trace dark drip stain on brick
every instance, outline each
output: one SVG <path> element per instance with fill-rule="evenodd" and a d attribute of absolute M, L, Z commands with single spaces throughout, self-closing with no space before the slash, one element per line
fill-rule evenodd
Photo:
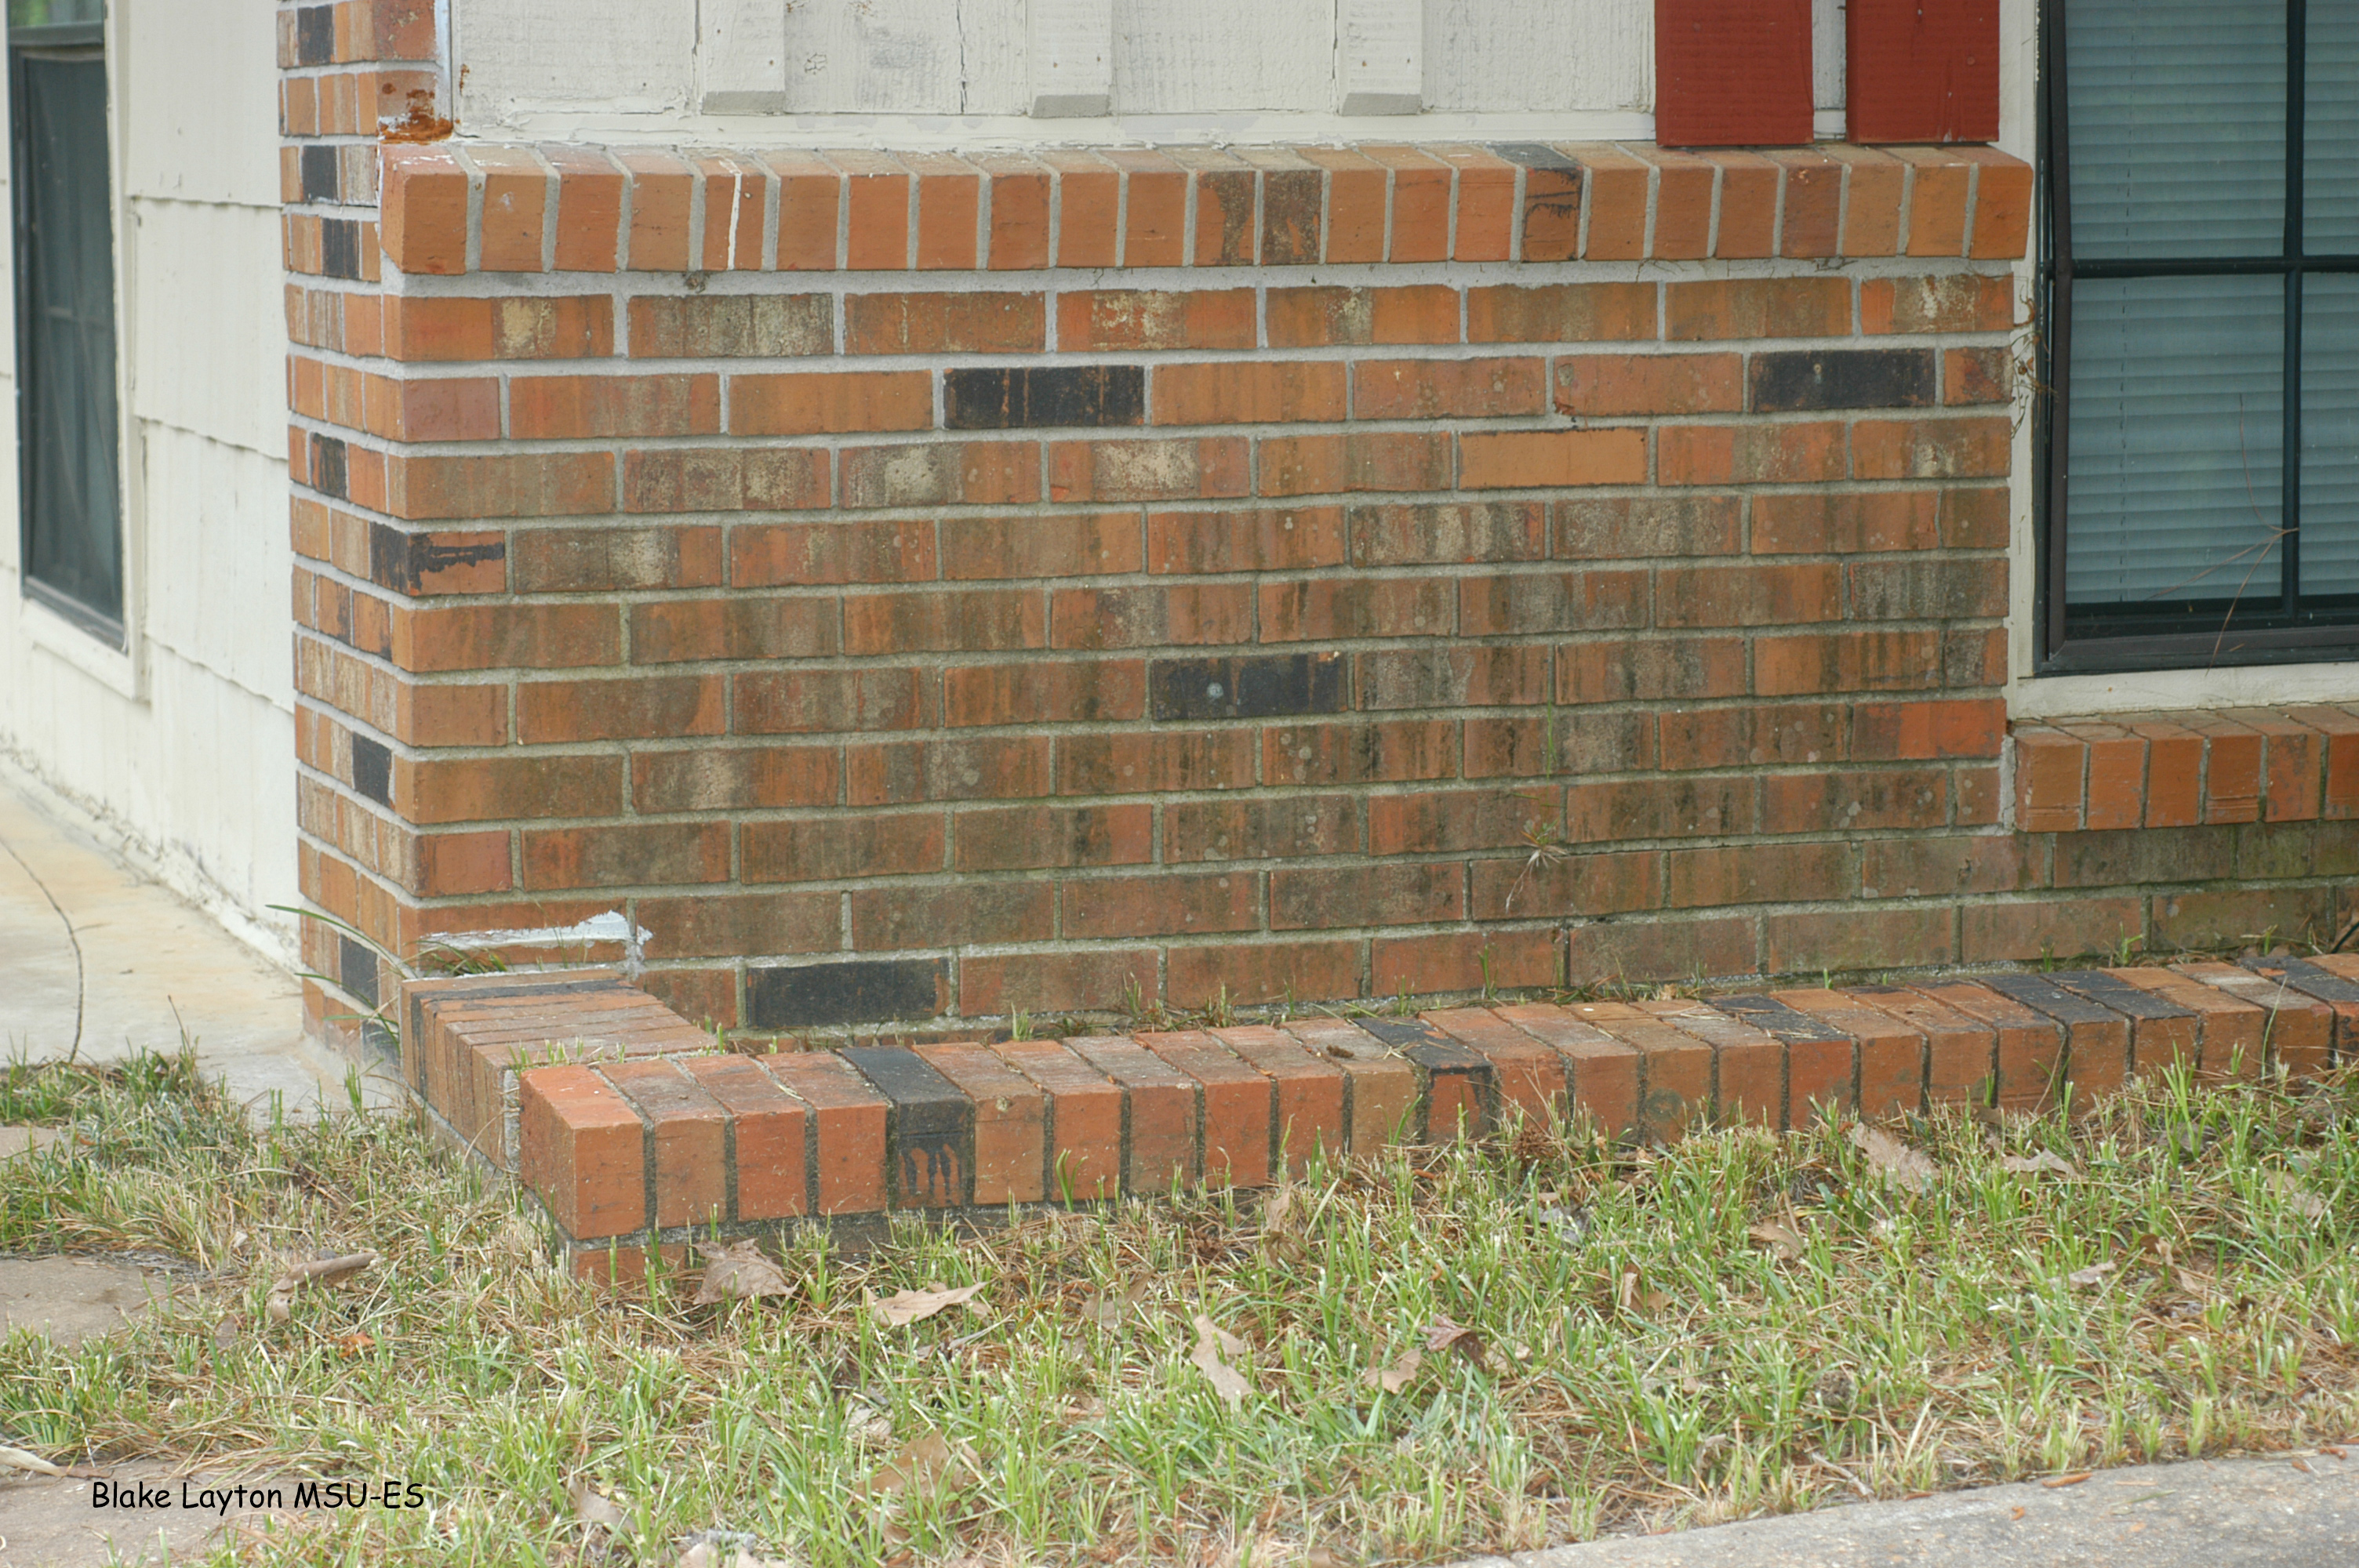
<path fill-rule="evenodd" d="M 892 960 L 855 959 L 788 968 L 758 968 L 748 976 L 749 1021 L 753 1027 L 788 1029 L 929 1017 L 940 1011 L 943 959 L 914 958 Z"/>
<path fill-rule="evenodd" d="M 389 783 L 391 753 L 386 744 L 355 733 L 351 740 L 353 787 L 361 796 L 390 806 Z"/>
<path fill-rule="evenodd" d="M 314 433 L 310 438 L 311 453 L 310 480 L 312 488 L 340 499 L 347 498 L 349 490 L 347 446 L 344 440 Z"/>
<path fill-rule="evenodd" d="M 1932 350 L 1816 351 L 1757 352 L 1751 356 L 1749 370 L 1751 408 L 1756 414 L 1834 409 L 1930 406 L 1937 401 L 1937 372 Z"/>
<path fill-rule="evenodd" d="M 1144 372 L 1135 364 L 949 370 L 945 373 L 944 427 L 958 430 L 1057 427 L 1136 427 L 1143 421 Z"/>
<path fill-rule="evenodd" d="M 448 569 L 503 560 L 507 548 L 502 540 L 458 545 L 446 543 L 430 535 L 414 535 L 384 524 L 372 524 L 370 535 L 370 576 L 375 584 L 414 595 L 427 579 Z"/>
<path fill-rule="evenodd" d="M 902 1046 L 848 1046 L 838 1053 L 892 1103 L 889 1159 L 895 1207 L 954 1207 L 973 1202 L 973 1106 L 964 1094 L 915 1053 Z"/>
<path fill-rule="evenodd" d="M 346 280 L 357 280 L 361 277 L 360 223 L 354 219 L 323 219 L 321 226 L 321 269 L 324 276 Z"/>
<path fill-rule="evenodd" d="M 1314 265 L 1321 259 L 1322 174 L 1317 169 L 1273 169 L 1263 176 L 1263 265 Z"/>
<path fill-rule="evenodd" d="M 1158 721 L 1212 719 L 1253 719 L 1345 711 L 1347 707 L 1342 654 L 1307 653 L 1288 655 L 1157 661 L 1150 665 L 1149 677 L 1153 718 Z"/>
<path fill-rule="evenodd" d="M 338 148 L 329 145 L 310 145 L 301 148 L 299 157 L 301 197 L 305 202 L 336 202 L 339 198 Z"/>
<path fill-rule="evenodd" d="M 1249 170 L 1210 170 L 1199 176 L 1198 222 L 1201 228 L 1209 209 L 1218 213 L 1218 253 L 1209 260 L 1215 265 L 1245 265 L 1253 262 L 1254 204 L 1254 174 Z M 1202 241 L 1198 242 L 1201 262 Z"/>

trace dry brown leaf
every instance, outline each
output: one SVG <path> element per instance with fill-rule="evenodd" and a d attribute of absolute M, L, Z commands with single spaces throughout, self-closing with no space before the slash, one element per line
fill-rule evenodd
<path fill-rule="evenodd" d="M 299 1290 L 314 1283 L 336 1282 L 374 1266 L 380 1260 L 377 1252 L 364 1251 L 289 1266 L 272 1285 L 265 1305 L 272 1322 L 283 1324 L 290 1320 L 292 1298 Z"/>
<path fill-rule="evenodd" d="M 979 1283 L 966 1287 L 917 1291 L 904 1290 L 876 1303 L 876 1310 L 888 1326 L 898 1327 L 928 1319 L 950 1306 L 966 1303 L 986 1287 Z"/>
<path fill-rule="evenodd" d="M 1802 1257 L 1806 1245 L 1805 1238 L 1790 1227 L 1775 1222 L 1767 1222 L 1752 1227 L 1747 1234 L 1751 1239 L 1770 1249 L 1781 1259 L 1788 1261 L 1797 1261 Z"/>
<path fill-rule="evenodd" d="M 212 1336 L 212 1341 L 217 1348 L 224 1350 L 232 1348 L 242 1336 L 242 1320 L 239 1314 L 234 1312 L 224 1315 L 217 1324 Z"/>
<path fill-rule="evenodd" d="M 2103 1284 L 2106 1277 L 2116 1271 L 2118 1265 L 2108 1260 L 2071 1272 L 2067 1277 L 2068 1282 L 2077 1288 L 2093 1289 Z"/>
<path fill-rule="evenodd" d="M 1288 1228 L 1296 1196 L 1296 1188 L 1289 1183 L 1272 1191 L 1264 1202 L 1261 1217 L 1264 1234 L 1273 1236 L 1284 1233 Z"/>
<path fill-rule="evenodd" d="M 893 1496 L 908 1489 L 930 1494 L 954 1484 L 969 1466 L 962 1447 L 955 1447 L 939 1433 L 928 1433 L 911 1441 L 877 1469 L 865 1485 L 864 1490 L 875 1496 Z"/>
<path fill-rule="evenodd" d="M 2309 1219 L 2323 1219 L 2330 1217 L 2332 1210 L 2326 1202 L 2300 1186 L 2291 1174 L 2279 1171 L 2273 1171 L 2267 1174 L 2267 1183 L 2295 1212 Z"/>
<path fill-rule="evenodd" d="M 614 1502 L 587 1484 L 576 1484 L 571 1494 L 577 1521 L 592 1529 L 619 1533 L 625 1526 L 625 1516 Z"/>
<path fill-rule="evenodd" d="M 2002 1169 L 2011 1173 L 2034 1174 L 2045 1172 L 2076 1179 L 2081 1174 L 2073 1164 L 2050 1152 L 2042 1150 L 2033 1156 L 2005 1156 L 1999 1162 Z"/>
<path fill-rule="evenodd" d="M 1487 1369 L 1485 1342 L 1478 1330 L 1458 1324 L 1446 1314 L 1436 1317 L 1425 1331 L 1425 1348 L 1430 1351 L 1456 1351 L 1479 1369 Z"/>
<path fill-rule="evenodd" d="M 2040 1484 L 2044 1488 L 2054 1489 L 2076 1486 L 2090 1479 L 2092 1473 L 2083 1471 L 2043 1479 Z"/>
<path fill-rule="evenodd" d="M 1939 1168 L 1920 1152 L 1881 1130 L 1858 1122 L 1850 1128 L 1849 1140 L 1864 1153 L 1872 1168 L 1887 1178 L 1915 1192 L 1922 1192 L 1933 1181 Z"/>
<path fill-rule="evenodd" d="M 1644 1286 L 1638 1269 L 1634 1265 L 1625 1265 L 1617 1284 L 1616 1302 L 1621 1310 L 1626 1313 L 1654 1314 L 1669 1305 L 1670 1298 L 1666 1292 Z"/>
<path fill-rule="evenodd" d="M 1421 1367 L 1422 1354 L 1418 1349 L 1411 1348 L 1404 1351 L 1389 1368 L 1372 1368 L 1363 1374 L 1362 1382 L 1364 1387 L 1390 1394 L 1399 1394 L 1412 1383 Z"/>
<path fill-rule="evenodd" d="M 757 1242 L 751 1238 L 723 1246 L 698 1244 L 698 1251 L 706 1260 L 695 1304 L 712 1304 L 723 1301 L 789 1295 L 791 1289 L 782 1271 L 760 1251 Z"/>
<path fill-rule="evenodd" d="M 1118 1295 L 1108 1292 L 1093 1292 L 1084 1300 L 1083 1314 L 1089 1320 L 1107 1329 L 1119 1328 L 1130 1312 L 1143 1299 L 1147 1290 L 1147 1281 L 1142 1279 L 1135 1281 Z"/>
<path fill-rule="evenodd" d="M 1348 1568 L 1348 1560 L 1332 1548 L 1324 1545 L 1311 1548 L 1303 1560 L 1303 1568 Z"/>
<path fill-rule="evenodd" d="M 1254 1391 L 1252 1383 L 1224 1360 L 1223 1357 L 1242 1357 L 1247 1348 L 1243 1341 L 1221 1330 L 1206 1315 L 1200 1314 L 1193 1319 L 1199 1339 L 1189 1359 L 1201 1369 L 1222 1399 L 1234 1406 Z"/>
<path fill-rule="evenodd" d="M 0 1465 L 52 1477 L 64 1476 L 66 1470 L 48 1460 L 13 1446 L 0 1445 Z"/>

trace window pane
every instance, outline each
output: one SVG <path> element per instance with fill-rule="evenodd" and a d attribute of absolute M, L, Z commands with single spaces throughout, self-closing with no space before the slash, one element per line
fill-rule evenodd
<path fill-rule="evenodd" d="M 2068 417 L 2067 604 L 2158 609 L 2189 600 L 2277 600 L 2281 591 L 2274 537 L 2281 512 L 2283 278 L 2212 276 L 2076 281 L 2073 285 Z"/>
<path fill-rule="evenodd" d="M 2302 470 L 2300 572 L 2304 595 L 2359 594 L 2359 276 L 2316 276 L 2307 279 L 2302 321 Z"/>
<path fill-rule="evenodd" d="M 103 21 L 104 0 L 8 0 L 8 22 L 13 27 L 26 27 L 98 24 Z"/>
<path fill-rule="evenodd" d="M 2359 4 L 2311 5 L 2306 12 L 2305 51 L 2306 66 L 2304 196 L 2305 250 L 2313 254 L 2359 254 Z"/>
<path fill-rule="evenodd" d="M 19 56 L 16 73 L 19 195 L 20 383 L 18 399 L 28 577 L 110 620 L 120 621 L 122 607 L 121 550 L 118 528 L 115 344 L 103 62 L 93 54 L 78 57 L 42 53 Z"/>
<path fill-rule="evenodd" d="M 2071 244 L 2078 257 L 2276 255 L 2283 250 L 2286 145 L 2286 0 L 2073 0 L 2065 8 Z"/>

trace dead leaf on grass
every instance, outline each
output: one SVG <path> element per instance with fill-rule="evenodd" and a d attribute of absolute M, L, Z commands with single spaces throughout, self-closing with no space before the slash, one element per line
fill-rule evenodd
<path fill-rule="evenodd" d="M 1669 1304 L 1671 1299 L 1666 1292 L 1645 1286 L 1639 1270 L 1634 1265 L 1625 1265 L 1617 1284 L 1616 1301 L 1620 1309 L 1625 1313 L 1652 1314 L 1660 1312 Z"/>
<path fill-rule="evenodd" d="M 625 1528 L 625 1515 L 616 1504 L 591 1485 L 578 1484 L 571 1489 L 571 1496 L 577 1521 L 593 1530 L 618 1533 Z"/>
<path fill-rule="evenodd" d="M 2117 1271 L 2118 1265 L 2110 1260 L 2073 1271 L 2067 1276 L 2067 1282 L 2077 1288 L 2094 1289 L 2102 1285 L 2107 1277 Z"/>
<path fill-rule="evenodd" d="M 757 1242 L 751 1238 L 723 1246 L 698 1243 L 698 1250 L 706 1261 L 694 1303 L 699 1305 L 712 1304 L 723 1301 L 786 1296 L 792 1291 L 782 1271 L 760 1251 Z"/>
<path fill-rule="evenodd" d="M 2293 1176 L 2283 1171 L 2274 1171 L 2267 1173 L 2267 1184 L 2291 1209 L 2307 1218 L 2315 1220 L 2328 1218 L 2332 1211 L 2326 1202 L 2299 1185 Z"/>
<path fill-rule="evenodd" d="M 1189 1359 L 1201 1369 L 1222 1399 L 1233 1405 L 1238 1404 L 1254 1391 L 1252 1383 L 1223 1358 L 1244 1357 L 1247 1347 L 1242 1340 L 1219 1329 L 1207 1315 L 1198 1314 L 1193 1319 L 1199 1339 Z"/>
<path fill-rule="evenodd" d="M 2001 1168 L 2010 1173 L 2035 1174 L 2045 1172 L 2076 1179 L 2081 1174 L 2073 1164 L 2050 1152 L 2043 1150 L 2031 1156 L 2005 1156 L 1999 1162 Z"/>
<path fill-rule="evenodd" d="M 1093 1292 L 1085 1299 L 1082 1314 L 1092 1322 L 1109 1330 L 1118 1328 L 1147 1293 L 1147 1281 L 1141 1278 L 1119 1293 Z"/>
<path fill-rule="evenodd" d="M 888 1497 L 912 1490 L 931 1495 L 957 1483 L 970 1466 L 962 1445 L 954 1446 L 939 1433 L 927 1433 L 906 1444 L 873 1474 L 863 1488 L 873 1496 Z"/>
<path fill-rule="evenodd" d="M 1797 1261 L 1803 1256 L 1806 1246 L 1806 1238 L 1789 1227 L 1776 1222 L 1767 1222 L 1752 1227 L 1748 1232 L 1748 1238 L 1771 1249 L 1780 1259 L 1787 1261 Z"/>
<path fill-rule="evenodd" d="M 289 1266 L 273 1284 L 266 1299 L 266 1312 L 273 1323 L 286 1324 L 291 1317 L 291 1302 L 297 1292 L 310 1284 L 336 1282 L 370 1268 L 379 1261 L 379 1255 L 374 1251 L 363 1251 Z"/>
<path fill-rule="evenodd" d="M 1398 1394 L 1410 1386 L 1422 1365 L 1422 1353 L 1415 1348 L 1405 1350 L 1389 1368 L 1371 1368 L 1362 1376 L 1363 1386 L 1389 1394 Z"/>
<path fill-rule="evenodd" d="M 966 1303 L 986 1287 L 979 1284 L 951 1289 L 904 1290 L 876 1303 L 876 1310 L 888 1326 L 898 1327 L 928 1319 L 951 1306 Z"/>
<path fill-rule="evenodd" d="M 1938 1167 L 1922 1152 L 1883 1131 L 1862 1123 L 1854 1123 L 1850 1130 L 1849 1140 L 1863 1152 L 1872 1168 L 1888 1179 L 1915 1192 L 1925 1191 L 1938 1173 Z"/>
<path fill-rule="evenodd" d="M 1487 1370 L 1486 1345 L 1479 1331 L 1457 1323 L 1446 1314 L 1436 1317 L 1425 1331 L 1425 1349 L 1437 1352 L 1455 1351 L 1480 1370 Z"/>

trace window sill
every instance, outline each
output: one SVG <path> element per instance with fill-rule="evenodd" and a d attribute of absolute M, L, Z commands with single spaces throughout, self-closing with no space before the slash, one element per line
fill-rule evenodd
<path fill-rule="evenodd" d="M 144 671 L 136 655 L 136 635 L 127 632 L 125 648 L 111 647 L 92 632 L 69 619 L 30 595 L 19 599 L 19 626 L 28 643 L 133 701 L 145 701 Z"/>
<path fill-rule="evenodd" d="M 2242 665 L 2233 667 L 2050 676 L 2018 678 L 2008 688 L 2008 712 L 2016 719 L 2057 718 L 2156 710 L 2210 711 L 2229 708 L 2359 702 L 2359 660 L 2344 659 L 2328 662 Z"/>

